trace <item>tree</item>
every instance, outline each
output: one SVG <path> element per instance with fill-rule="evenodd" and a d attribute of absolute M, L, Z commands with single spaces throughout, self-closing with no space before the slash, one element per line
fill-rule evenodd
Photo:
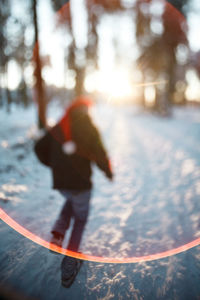
<path fill-rule="evenodd" d="M 38 106 L 38 124 L 39 128 L 43 128 L 46 127 L 46 97 L 44 87 L 44 83 L 42 77 L 42 65 L 40 55 L 39 37 L 38 30 L 37 6 L 37 0 L 33 0 L 33 20 L 35 37 L 34 39 L 35 41 L 33 57 L 34 65 L 34 74 L 35 82 L 34 86 L 35 94 L 35 99 Z"/>
<path fill-rule="evenodd" d="M 152 27 L 153 18 L 156 18 L 149 12 L 143 11 L 142 1 L 139 1 L 137 16 L 137 32 L 136 36 L 140 50 L 140 55 L 138 59 L 138 63 L 143 73 L 144 82 L 150 73 L 151 81 L 159 82 L 163 78 L 168 82 L 165 86 L 164 91 L 162 88 L 162 96 L 159 90 L 159 86 L 155 86 L 156 96 L 154 108 L 163 113 L 168 113 L 171 102 L 173 104 L 176 81 L 177 81 L 176 72 L 178 64 L 177 57 L 177 47 L 180 45 L 188 46 L 188 42 L 186 32 L 186 21 L 182 14 L 179 12 L 170 4 L 162 2 L 164 10 L 161 15 L 157 17 L 162 27 L 160 33 L 153 32 Z M 146 5 L 150 6 L 154 2 L 150 0 L 146 0 Z"/>
<path fill-rule="evenodd" d="M 8 43 L 6 29 L 7 21 L 10 15 L 10 5 L 9 1 L 3 0 L 0 6 L 0 39 L 1 43 L 0 60 L 0 74 L 1 84 L 2 82 L 4 87 L 3 89 L 1 85 L 1 89 L 0 102 L 2 105 L 6 103 L 4 103 L 4 99 L 6 99 L 7 108 L 9 111 L 9 105 L 11 102 L 11 96 L 10 92 L 8 88 L 8 78 L 7 74 L 9 58 L 8 49 Z M 6 93 L 4 95 L 3 91 L 4 92 Z"/>

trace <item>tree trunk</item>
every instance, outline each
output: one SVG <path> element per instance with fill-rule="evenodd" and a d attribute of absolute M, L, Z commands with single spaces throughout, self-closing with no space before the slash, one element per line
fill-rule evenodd
<path fill-rule="evenodd" d="M 44 88 L 44 84 L 42 78 L 42 66 L 40 56 L 39 47 L 38 30 L 37 9 L 37 0 L 33 0 L 33 20 L 34 24 L 35 42 L 33 55 L 34 65 L 34 71 L 35 81 L 34 88 L 35 100 L 38 106 L 38 124 L 39 128 L 45 128 L 46 126 L 46 97 Z"/>

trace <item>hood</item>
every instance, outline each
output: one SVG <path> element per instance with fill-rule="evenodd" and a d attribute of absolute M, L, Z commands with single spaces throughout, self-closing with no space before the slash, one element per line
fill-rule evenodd
<path fill-rule="evenodd" d="M 79 109 L 82 107 L 87 107 L 89 108 L 93 104 L 91 99 L 89 97 L 83 96 L 75 99 L 67 109 L 65 113 L 65 114 L 61 120 L 59 124 L 65 137 L 66 141 L 68 141 L 72 140 L 70 125 L 70 115 L 74 110 Z"/>

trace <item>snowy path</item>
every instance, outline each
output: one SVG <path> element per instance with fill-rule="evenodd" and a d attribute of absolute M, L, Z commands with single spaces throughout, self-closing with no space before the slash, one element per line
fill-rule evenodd
<path fill-rule="evenodd" d="M 179 247 L 200 237 L 200 133 L 200 111 L 191 109 L 175 111 L 174 118 L 164 119 L 146 114 L 140 114 L 132 108 L 114 108 L 108 105 L 99 107 L 94 113 L 94 119 L 100 128 L 111 157 L 115 174 L 114 183 L 109 183 L 95 167 L 94 188 L 89 219 L 82 242 L 81 249 L 84 253 L 101 256 L 116 257 L 127 257 L 149 255 Z M 197 247 L 176 256 L 148 263 L 120 265 L 85 262 L 72 288 L 68 291 L 60 286 L 60 264 L 62 257 L 51 254 L 47 250 L 27 240 L 1 222 L 1 250 L 0 255 L 1 270 L 0 279 L 3 284 L 11 285 L 29 295 L 41 299 L 64 299 L 67 295 L 74 299 L 125 299 L 198 299 L 200 288 L 198 284 L 200 277 L 200 253 Z M 7 121 L 0 131 L 2 137 L 0 151 L 1 158 L 0 173 L 1 182 L 0 189 L 1 207 L 22 225 L 45 239 L 50 239 L 49 231 L 64 201 L 57 192 L 50 189 L 51 181 L 48 169 L 40 165 L 32 152 L 32 142 L 29 137 L 32 133 L 30 126 L 34 123 L 33 112 L 30 110 L 23 119 L 23 112 L 18 112 L 18 116 L 4 117 L 1 122 Z"/>
<path fill-rule="evenodd" d="M 91 241 L 90 250 L 96 246 L 94 253 L 98 252 L 102 255 L 114 256 L 122 255 L 122 257 L 147 255 L 177 247 L 200 237 L 200 219 L 199 215 L 200 209 L 200 145 L 199 141 L 200 133 L 200 123 L 189 120 L 171 119 L 161 119 L 157 117 L 134 115 L 131 108 L 123 111 L 119 109 L 107 111 L 107 123 L 101 121 L 105 115 L 104 111 L 100 112 L 96 118 L 105 135 L 107 146 L 110 151 L 116 176 L 112 186 L 100 175 L 95 177 L 95 187 L 91 218 L 88 228 L 88 237 Z M 93 232 L 94 226 L 92 220 L 97 218 L 101 219 Z M 98 242 L 95 246 L 94 239 L 103 241 L 102 249 Z"/>

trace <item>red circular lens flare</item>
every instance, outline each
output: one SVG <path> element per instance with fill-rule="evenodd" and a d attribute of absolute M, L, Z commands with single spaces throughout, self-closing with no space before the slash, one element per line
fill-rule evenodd
<path fill-rule="evenodd" d="M 52 244 L 33 233 L 22 226 L 14 220 L 0 207 L 0 218 L 13 229 L 18 232 L 25 237 L 42 246 L 53 251 L 66 255 L 84 260 L 107 263 L 132 263 L 148 261 L 156 260 L 178 254 L 199 245 L 200 243 L 200 238 L 193 240 L 193 241 L 176 248 L 162 252 L 154 254 L 144 256 L 124 258 L 120 258 L 116 257 L 112 258 L 108 257 L 100 257 L 77 252 L 70 251 Z M 165 17 L 167 18 L 168 24 L 172 26 L 176 31 L 176 24 L 185 21 L 184 16 L 169 3 L 161 0 L 161 2 L 165 3 L 167 8 L 167 13 Z M 60 22 L 66 21 L 71 27 L 71 18 L 69 6 L 69 3 L 66 3 L 57 13 Z M 92 6 L 92 3 L 96 4 L 109 5 L 112 12 L 112 2 L 99 0 L 92 0 L 88 2 L 88 7 Z M 138 3 L 145 2 L 147 3 L 152 1 L 147 0 L 145 1 L 139 0 Z M 34 53 L 37 52 L 37 42 L 34 48 Z"/>
<path fill-rule="evenodd" d="M 22 235 L 36 243 L 46 248 L 56 252 L 76 258 L 89 261 L 108 263 L 132 263 L 149 261 L 156 260 L 178 254 L 199 245 L 200 243 L 200 238 L 197 239 L 191 242 L 176 248 L 170 250 L 155 254 L 137 257 L 121 258 L 97 257 L 99 256 L 88 255 L 83 253 L 75 252 L 59 247 L 53 244 L 48 242 L 26 229 L 15 221 L 7 214 L 6 214 L 4 210 L 0 208 L 0 218 L 11 227 Z"/>

